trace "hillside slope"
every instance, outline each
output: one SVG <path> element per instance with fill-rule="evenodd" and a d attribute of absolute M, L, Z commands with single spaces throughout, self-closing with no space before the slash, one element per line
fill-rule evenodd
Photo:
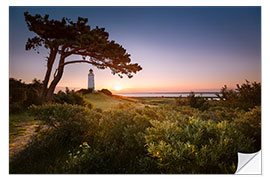
<path fill-rule="evenodd" d="M 124 97 L 115 95 L 110 96 L 100 92 L 96 93 L 92 93 L 86 94 L 84 95 L 86 99 L 90 102 L 94 104 L 94 108 L 100 108 L 104 110 L 108 109 L 119 104 L 128 103 L 134 104 L 137 106 L 142 106 L 142 105 L 138 100 L 131 98 Z"/>

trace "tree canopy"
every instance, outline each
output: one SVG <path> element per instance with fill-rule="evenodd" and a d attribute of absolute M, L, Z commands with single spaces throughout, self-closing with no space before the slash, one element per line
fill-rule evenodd
<path fill-rule="evenodd" d="M 38 52 L 38 47 L 44 47 L 49 50 L 49 55 L 47 58 L 47 71 L 44 80 L 44 87 L 42 92 L 43 96 L 54 89 L 56 85 L 62 77 L 64 66 L 75 63 L 87 63 L 97 67 L 97 68 L 102 69 L 109 68 L 114 75 L 116 74 L 121 78 L 125 75 L 130 78 L 138 71 L 142 70 L 142 67 L 136 63 L 131 63 L 131 59 L 125 48 L 124 48 L 119 44 L 112 40 L 109 40 L 109 33 L 105 31 L 105 28 L 96 27 L 92 28 L 87 24 L 89 19 L 80 17 L 74 22 L 70 19 L 65 17 L 60 20 L 49 19 L 49 15 L 42 16 L 38 14 L 34 15 L 30 15 L 27 11 L 24 14 L 28 29 L 36 34 L 36 36 L 28 39 L 26 46 L 26 50 L 35 50 Z M 52 67 L 57 56 L 58 53 L 60 55 L 57 70 L 54 74 L 54 78 L 48 90 L 47 89 L 48 84 L 51 73 Z M 80 59 L 76 59 L 68 61 L 64 60 L 71 55 L 79 55 Z"/>

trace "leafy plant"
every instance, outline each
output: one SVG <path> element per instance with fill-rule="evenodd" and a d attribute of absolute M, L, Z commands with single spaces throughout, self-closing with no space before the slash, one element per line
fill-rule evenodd
<path fill-rule="evenodd" d="M 236 159 L 238 151 L 254 150 L 252 146 L 252 139 L 247 138 L 237 130 L 235 126 L 225 121 L 218 123 L 210 121 L 201 121 L 191 117 L 189 122 L 180 124 L 170 120 L 164 121 L 151 121 L 152 127 L 147 129 L 147 135 L 145 136 L 148 153 L 154 158 L 157 165 L 162 173 L 233 173 L 236 169 L 237 159 Z"/>
<path fill-rule="evenodd" d="M 181 96 L 177 98 L 176 99 L 176 105 L 181 106 L 189 106 L 193 108 L 196 108 L 202 111 L 207 110 L 209 107 L 207 100 L 204 97 L 200 96 L 195 96 L 195 93 L 193 92 L 191 92 L 187 97 L 183 97 Z"/>
<path fill-rule="evenodd" d="M 247 112 L 243 114 L 238 114 L 238 118 L 237 116 L 234 120 L 236 124 L 237 128 L 237 130 L 242 132 L 245 136 L 251 138 L 255 140 L 253 144 L 255 151 L 257 151 L 261 149 L 261 106 L 255 106 L 254 108 Z M 254 152 L 249 150 L 248 150 L 245 152 Z"/>
<path fill-rule="evenodd" d="M 32 82 L 32 83 L 27 84 L 21 81 L 22 80 L 17 80 L 13 78 L 10 78 L 9 81 L 9 104 L 10 112 L 13 113 L 17 113 L 21 112 L 27 108 L 29 106 L 33 104 L 37 104 L 36 105 L 41 103 L 39 96 L 42 84 L 39 80 L 34 79 Z"/>
<path fill-rule="evenodd" d="M 261 104 L 261 83 L 254 82 L 252 83 L 246 80 L 246 82 L 241 85 L 237 84 L 237 88 L 234 90 L 228 90 L 226 85 L 222 88 L 220 93 L 222 94 L 218 97 L 220 97 L 221 101 L 220 100 L 222 106 L 237 108 L 243 109 L 243 110 L 247 111 L 251 108 L 255 107 L 256 106 L 260 106 Z"/>
<path fill-rule="evenodd" d="M 173 174 L 178 173 L 184 174 L 195 173 L 234 173 L 237 166 L 237 152 L 252 152 L 257 151 L 260 143 L 260 123 L 261 111 L 260 106 L 254 108 L 247 112 L 243 110 L 212 105 L 209 109 L 202 112 L 198 109 L 188 106 L 162 105 L 158 107 L 151 107 L 137 108 L 131 104 L 121 104 L 108 110 L 90 109 L 84 106 L 65 104 L 45 104 L 41 106 L 31 105 L 30 112 L 40 123 L 39 131 L 27 148 L 20 152 L 10 163 L 10 173 L 92 173 L 108 174 L 129 173 L 133 174 L 144 173 L 152 174 L 167 173 Z"/>
<path fill-rule="evenodd" d="M 67 87 L 65 92 L 61 91 L 60 91 L 56 94 L 53 97 L 53 102 L 63 104 L 65 103 L 75 105 L 79 105 L 87 107 L 90 109 L 93 108 L 93 104 L 86 100 L 84 96 L 80 93 L 73 91 L 75 90 L 70 91 Z"/>

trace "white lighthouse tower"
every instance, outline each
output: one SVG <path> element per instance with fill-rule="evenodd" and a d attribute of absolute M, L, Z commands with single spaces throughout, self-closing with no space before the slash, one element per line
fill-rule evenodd
<path fill-rule="evenodd" d="M 88 89 L 92 89 L 92 93 L 93 92 L 95 91 L 94 81 L 94 77 L 93 70 L 91 69 L 89 70 L 88 79 Z"/>

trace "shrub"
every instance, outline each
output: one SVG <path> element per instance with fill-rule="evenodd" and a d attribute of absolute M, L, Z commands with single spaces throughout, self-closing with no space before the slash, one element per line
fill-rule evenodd
<path fill-rule="evenodd" d="M 73 173 L 139 173 L 145 171 L 141 167 L 142 159 L 144 159 L 147 154 L 144 145 L 144 133 L 146 128 L 150 126 L 148 118 L 142 114 L 140 114 L 130 105 L 124 105 L 122 104 L 117 107 L 108 111 L 104 111 L 99 123 L 100 132 L 99 130 L 97 133 L 95 144 L 89 143 L 87 150 L 82 148 L 85 147 L 82 145 L 73 152 L 71 154 L 68 159 L 66 166 L 64 167 L 66 172 Z"/>
<path fill-rule="evenodd" d="M 202 120 L 211 120 L 215 122 L 219 122 L 224 121 L 233 122 L 235 118 L 239 116 L 239 114 L 242 114 L 246 112 L 237 108 L 231 108 L 219 106 L 216 106 L 209 108 L 209 110 L 194 115 Z"/>
<path fill-rule="evenodd" d="M 188 95 L 190 96 L 185 97 L 181 97 L 181 96 L 177 98 L 176 99 L 176 105 L 181 106 L 189 106 L 193 108 L 196 108 L 202 111 L 207 110 L 209 107 L 207 100 L 204 97 L 200 96 L 194 96 L 196 95 L 192 92 Z"/>
<path fill-rule="evenodd" d="M 195 96 L 195 95 L 192 91 L 187 98 L 190 106 L 194 108 L 199 108 L 197 109 L 203 110 L 207 109 L 207 104 L 206 106 L 207 101 L 205 100 L 206 99 L 200 96 Z"/>
<path fill-rule="evenodd" d="M 83 106 L 67 104 L 47 104 L 40 106 L 31 106 L 30 111 L 37 119 L 41 121 L 40 130 L 26 149 L 21 152 L 10 164 L 10 173 L 99 173 L 103 174 L 130 173 L 155 173 L 234 173 L 237 166 L 237 152 L 254 152 L 260 139 L 260 107 L 256 107 L 247 112 L 241 110 L 218 107 L 212 107 L 202 113 L 198 109 L 187 106 L 166 106 L 137 108 L 130 104 L 121 104 L 109 110 L 103 111 L 99 109 L 89 109 Z M 208 112 L 214 113 L 210 116 Z"/>
<path fill-rule="evenodd" d="M 67 87 L 65 92 L 61 91 L 60 91 L 56 94 L 54 94 L 53 98 L 53 102 L 63 104 L 65 103 L 75 105 L 79 105 L 87 107 L 90 109 L 93 108 L 93 104 L 86 100 L 82 94 L 77 92 L 74 92 L 74 90 L 70 91 Z"/>
<path fill-rule="evenodd" d="M 254 82 L 252 83 L 246 80 L 246 83 L 244 83 L 241 85 L 237 84 L 237 88 L 234 90 L 228 90 L 226 85 L 221 90 L 221 95 L 220 97 L 221 101 L 220 101 L 222 106 L 224 106 L 234 108 L 239 108 L 244 110 L 247 111 L 251 108 L 252 108 L 256 106 L 260 106 L 261 104 L 261 83 Z"/>
<path fill-rule="evenodd" d="M 198 109 L 190 107 L 191 106 L 176 106 L 172 108 L 168 108 L 167 110 L 169 111 L 173 109 L 174 110 L 181 113 L 181 114 L 189 116 L 193 116 L 197 114 L 200 114 L 201 113 Z"/>
<path fill-rule="evenodd" d="M 93 90 L 91 89 L 81 89 L 75 92 L 79 93 L 83 95 L 88 94 L 93 92 Z"/>
<path fill-rule="evenodd" d="M 39 95 L 41 90 L 42 84 L 39 80 L 34 79 L 32 82 L 32 83 L 27 84 L 21 81 L 22 80 L 17 80 L 13 78 L 10 78 L 9 81 L 9 104 L 10 112 L 12 113 L 16 113 L 20 112 L 24 110 L 29 106 L 33 104 L 41 104 L 41 99 L 40 101 Z"/>
<path fill-rule="evenodd" d="M 18 102 L 14 102 L 16 103 L 10 103 L 9 106 L 9 112 L 13 114 L 20 113 L 24 111 L 22 110 L 26 110 L 25 109 L 22 103 Z"/>
<path fill-rule="evenodd" d="M 246 113 L 238 114 L 238 117 L 235 118 L 235 122 L 237 127 L 237 130 L 241 131 L 245 136 L 251 138 L 255 140 L 253 144 L 255 151 L 259 151 L 261 148 L 261 106 L 255 106 L 254 108 L 247 112 Z M 246 151 L 249 152 L 254 152 L 252 151 Z"/>
<path fill-rule="evenodd" d="M 30 107 L 29 112 L 40 121 L 40 130 L 26 149 L 19 153 L 11 163 L 10 168 L 12 173 L 57 173 L 61 172 L 62 166 L 66 157 L 68 150 L 76 148 L 80 143 L 86 141 L 93 144 L 99 127 L 99 119 L 101 118 L 101 114 L 97 112 L 81 106 L 65 104 L 46 104 L 41 106 L 36 106 L 34 105 Z"/>
<path fill-rule="evenodd" d="M 112 96 L 112 92 L 107 89 L 103 89 L 98 92 L 101 92 L 107 95 Z"/>
<path fill-rule="evenodd" d="M 237 152 L 239 151 L 254 150 L 251 145 L 253 140 L 247 138 L 237 130 L 234 125 L 225 121 L 218 123 L 210 121 L 202 121 L 192 118 L 191 117 L 189 122 L 180 124 L 170 120 L 160 122 L 152 120 L 151 123 L 153 127 L 147 129 L 146 142 L 146 146 L 149 153 L 155 160 L 156 164 L 162 173 L 234 173 L 237 165 Z"/>
<path fill-rule="evenodd" d="M 55 129 L 59 134 L 68 135 L 68 139 L 72 141 L 80 143 L 85 137 L 89 138 L 89 135 L 94 135 L 96 131 L 94 130 L 97 128 L 99 119 L 101 118 L 101 114 L 96 111 L 90 110 L 82 106 L 65 104 L 46 104 L 41 106 L 34 106 L 30 107 L 30 111 L 32 115 L 36 117 L 37 119 L 42 121 L 47 127 Z"/>

